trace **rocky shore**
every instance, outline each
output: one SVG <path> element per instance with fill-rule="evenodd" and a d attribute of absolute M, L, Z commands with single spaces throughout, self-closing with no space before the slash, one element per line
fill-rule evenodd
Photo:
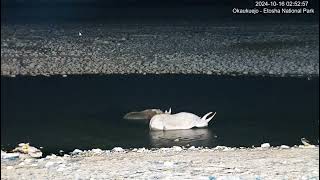
<path fill-rule="evenodd" d="M 89 151 L 75 150 L 68 155 L 61 156 L 51 155 L 39 159 L 27 157 L 13 157 L 5 158 L 6 152 L 1 152 L 1 179 L 108 179 L 205 179 L 209 180 L 218 179 L 271 179 L 319 179 L 319 147 L 314 145 L 289 147 L 284 145 L 279 147 L 271 147 L 267 143 L 255 148 L 235 148 L 220 146 L 213 148 L 201 148 L 191 147 L 187 148 L 176 146 L 169 148 L 152 149 L 138 148 L 128 150 L 117 147 L 111 150 L 94 149 Z"/>
<path fill-rule="evenodd" d="M 71 23 L 67 24 L 1 24 L 1 75 L 5 76 L 28 75 L 45 75 L 92 74 L 172 74 L 179 73 L 183 74 L 252 75 L 293 76 L 319 76 L 319 24 L 302 23 L 298 24 L 283 23 L 279 24 L 258 23 L 221 23 L 217 24 L 211 23 L 194 24 L 190 23 L 171 24 L 163 22 L 162 23 L 128 24 Z"/>

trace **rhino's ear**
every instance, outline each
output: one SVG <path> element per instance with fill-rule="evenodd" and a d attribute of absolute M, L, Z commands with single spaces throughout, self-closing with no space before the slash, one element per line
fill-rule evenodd
<path fill-rule="evenodd" d="M 171 114 L 171 107 L 170 107 L 169 111 L 165 110 L 166 115 L 167 114 Z"/>

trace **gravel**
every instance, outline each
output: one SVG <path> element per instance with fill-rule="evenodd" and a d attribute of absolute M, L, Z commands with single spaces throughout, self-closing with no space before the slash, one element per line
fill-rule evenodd
<path fill-rule="evenodd" d="M 302 76 L 319 76 L 319 24 L 262 23 L 233 23 L 217 24 L 209 23 L 182 23 L 168 24 L 164 23 L 126 24 L 73 23 L 67 24 L 1 24 L 1 75 L 7 76 L 26 75 L 42 75 L 46 76 L 57 75 L 87 74 L 177 74 L 240 75 Z"/>
<path fill-rule="evenodd" d="M 144 148 L 136 148 L 132 150 L 124 149 L 120 152 L 99 150 L 99 155 L 95 152 L 96 150 L 83 151 L 79 154 L 59 156 L 52 155 L 39 159 L 21 159 L 15 160 L 1 159 L 1 179 L 21 179 L 22 176 L 26 179 L 226 179 L 319 179 L 319 146 L 311 146 L 307 148 L 303 148 L 296 146 L 285 149 L 278 147 L 263 148 L 259 147 L 255 148 L 235 148 L 220 146 L 216 148 L 189 147 L 189 149 L 182 147 L 178 147 L 154 149 L 148 150 Z"/>

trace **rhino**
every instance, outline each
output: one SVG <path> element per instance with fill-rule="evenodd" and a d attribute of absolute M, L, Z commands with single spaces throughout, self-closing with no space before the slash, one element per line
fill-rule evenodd
<path fill-rule="evenodd" d="M 150 121 L 149 126 L 151 130 L 175 130 L 190 129 L 196 127 L 198 128 L 207 127 L 209 122 L 216 114 L 217 113 L 210 112 L 204 115 L 202 118 L 192 113 L 186 112 L 179 112 L 181 113 L 174 114 L 168 113 L 158 114 L 153 116 Z M 212 114 L 213 113 L 212 117 L 207 117 Z"/>

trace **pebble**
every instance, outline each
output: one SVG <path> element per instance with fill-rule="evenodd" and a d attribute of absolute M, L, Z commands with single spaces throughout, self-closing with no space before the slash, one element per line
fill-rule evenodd
<path fill-rule="evenodd" d="M 226 147 L 226 148 L 221 151 L 234 151 L 236 149 L 234 148 Z"/>
<path fill-rule="evenodd" d="M 123 152 L 125 150 L 123 148 L 119 147 L 115 147 L 111 150 L 114 152 Z"/>
<path fill-rule="evenodd" d="M 1 159 L 5 159 L 12 160 L 17 159 L 21 156 L 20 155 L 19 153 L 8 153 L 1 151 Z"/>
<path fill-rule="evenodd" d="M 46 168 L 48 168 L 54 165 L 56 163 L 49 161 L 51 162 L 47 162 L 45 165 Z"/>
<path fill-rule="evenodd" d="M 29 159 L 25 159 L 24 161 L 25 163 L 29 163 L 33 162 L 33 159 L 27 158 Z"/>
<path fill-rule="evenodd" d="M 76 149 L 70 154 L 74 155 L 78 154 L 83 153 L 83 151 L 78 149 Z"/>
<path fill-rule="evenodd" d="M 165 161 L 164 164 L 164 166 L 169 167 L 171 167 L 175 164 L 174 163 L 169 161 Z"/>
<path fill-rule="evenodd" d="M 316 146 L 314 145 L 306 145 L 308 146 L 304 145 L 299 145 L 299 148 L 304 148 L 305 149 L 312 148 L 316 148 Z"/>
<path fill-rule="evenodd" d="M 174 146 L 172 147 L 174 151 L 182 151 L 183 149 L 179 146 Z"/>
<path fill-rule="evenodd" d="M 290 149 L 290 147 L 286 145 L 281 145 L 280 148 L 283 149 Z"/>
<path fill-rule="evenodd" d="M 169 151 L 170 151 L 171 148 L 160 148 L 159 151 L 164 151 L 162 152 Z"/>
<path fill-rule="evenodd" d="M 61 172 L 65 170 L 66 169 L 66 165 L 64 164 L 60 164 L 57 169 L 58 172 Z"/>
<path fill-rule="evenodd" d="M 61 172 L 65 170 L 65 168 L 61 167 L 56 170 L 59 172 Z"/>
<path fill-rule="evenodd" d="M 139 148 L 137 151 L 138 153 L 147 152 L 148 150 L 144 148 Z"/>
<path fill-rule="evenodd" d="M 226 146 L 217 146 L 213 149 L 216 150 L 223 150 L 227 148 Z"/>
<path fill-rule="evenodd" d="M 54 154 L 50 154 L 52 155 L 48 155 L 47 154 L 46 159 L 55 159 L 57 156 Z"/>
<path fill-rule="evenodd" d="M 100 149 L 92 149 L 92 151 L 91 149 L 92 153 L 97 154 L 101 154 L 103 151 Z"/>
<path fill-rule="evenodd" d="M 261 143 L 261 148 L 270 148 L 271 147 L 269 143 L 263 143 L 262 145 Z"/>

